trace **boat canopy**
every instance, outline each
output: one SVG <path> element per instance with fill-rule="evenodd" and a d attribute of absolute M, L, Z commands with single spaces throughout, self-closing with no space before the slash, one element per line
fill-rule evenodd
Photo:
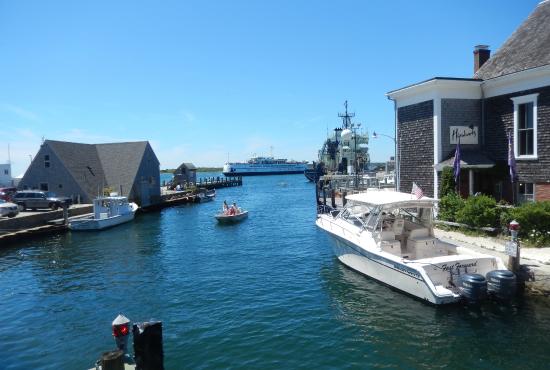
<path fill-rule="evenodd" d="M 437 202 L 434 198 L 424 197 L 417 199 L 415 195 L 401 192 L 369 190 L 369 191 L 346 196 L 346 200 L 384 209 L 395 208 L 415 208 L 413 207 L 430 208 Z"/>

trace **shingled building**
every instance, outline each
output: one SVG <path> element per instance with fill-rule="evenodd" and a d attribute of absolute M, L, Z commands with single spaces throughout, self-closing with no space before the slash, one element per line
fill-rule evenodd
<path fill-rule="evenodd" d="M 113 191 L 125 196 L 142 206 L 146 206 L 158 202 L 160 198 L 160 179 L 159 162 L 148 141 L 99 144 L 85 144 L 59 141 L 45 140 L 19 184 L 18 189 L 39 189 L 54 192 L 59 195 L 69 196 L 84 203 L 91 203 L 96 196 L 107 191 Z"/>
<path fill-rule="evenodd" d="M 412 183 L 416 182 L 426 194 L 438 199 L 441 171 L 446 166 L 452 166 L 456 144 L 460 140 L 462 154 L 460 190 L 463 195 L 483 193 L 511 202 L 515 201 L 550 200 L 550 0 L 541 2 L 523 23 L 492 57 L 487 45 L 477 45 L 474 51 L 474 74 L 472 78 L 437 77 L 387 93 L 388 97 L 395 102 L 396 116 L 395 123 L 399 171 L 399 190 L 407 192 L 411 191 Z M 518 181 L 512 184 L 507 164 L 508 154 L 508 134 L 513 138 L 512 145 L 517 165 Z"/>

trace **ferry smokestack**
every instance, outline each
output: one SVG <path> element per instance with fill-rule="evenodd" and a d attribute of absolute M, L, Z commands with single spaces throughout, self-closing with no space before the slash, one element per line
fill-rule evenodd
<path fill-rule="evenodd" d="M 476 45 L 473 52 L 474 56 L 474 72 L 475 74 L 490 57 L 490 53 L 489 46 L 487 45 Z"/>

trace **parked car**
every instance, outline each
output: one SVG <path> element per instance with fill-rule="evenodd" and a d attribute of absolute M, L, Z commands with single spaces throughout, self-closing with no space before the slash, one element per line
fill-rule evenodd
<path fill-rule="evenodd" d="M 19 213 L 19 209 L 17 205 L 17 204 L 5 201 L 6 200 L 0 199 L 0 217 L 6 216 L 12 218 L 10 217 L 14 217 Z"/>
<path fill-rule="evenodd" d="M 0 188 L 0 199 L 2 199 L 6 201 L 10 201 L 17 191 L 18 190 L 14 187 L 2 187 L 4 188 Z"/>
<path fill-rule="evenodd" d="M 13 198 L 13 202 L 20 206 L 23 210 L 30 209 L 34 210 L 48 208 L 52 210 L 55 210 L 64 205 L 62 204 L 67 204 L 67 206 L 71 206 L 72 202 L 71 198 L 65 197 L 59 197 L 54 194 L 55 193 L 37 190 L 26 190 L 22 191 L 18 191 Z"/>

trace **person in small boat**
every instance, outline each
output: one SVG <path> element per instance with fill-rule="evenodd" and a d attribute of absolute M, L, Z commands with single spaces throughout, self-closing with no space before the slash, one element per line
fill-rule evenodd
<path fill-rule="evenodd" d="M 227 200 L 224 200 L 223 205 L 223 212 L 224 214 L 228 214 L 229 212 L 229 207 L 226 201 Z"/>
<path fill-rule="evenodd" d="M 236 204 L 236 202 L 234 202 L 230 210 L 230 214 L 233 215 L 239 214 L 239 209 Z"/>

